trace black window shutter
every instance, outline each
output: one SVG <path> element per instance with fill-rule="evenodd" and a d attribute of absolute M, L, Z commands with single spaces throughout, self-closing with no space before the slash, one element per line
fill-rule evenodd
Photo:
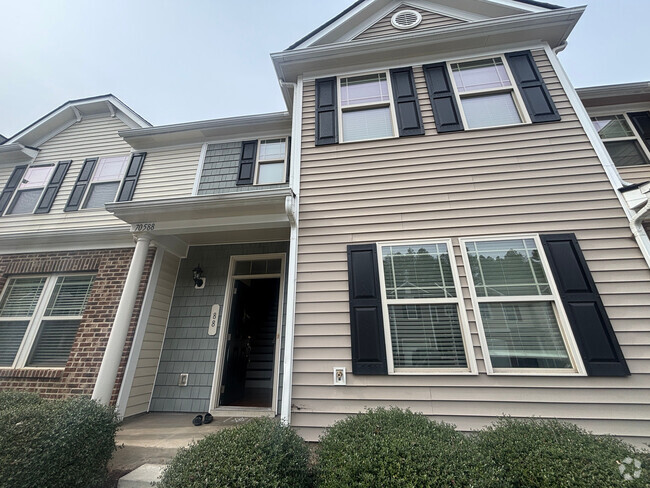
<path fill-rule="evenodd" d="M 383 318 L 378 270 L 376 245 L 372 244 L 349 245 L 347 249 L 349 285 L 352 364 L 353 373 L 364 375 L 387 375 L 387 366 Z"/>
<path fill-rule="evenodd" d="M 82 168 L 76 181 L 65 208 L 64 209 L 65 212 L 71 211 L 75 211 L 79 209 L 87 188 L 95 166 L 97 162 L 98 158 L 89 158 L 84 161 Z"/>
<path fill-rule="evenodd" d="M 390 69 L 392 88 L 400 137 L 406 136 L 423 135 L 424 131 L 421 115 L 412 69 L 411 67 Z"/>
<path fill-rule="evenodd" d="M 120 191 L 116 200 L 117 202 L 130 201 L 132 200 L 135 190 L 147 153 L 144 152 L 132 154 L 130 162 Z"/>
<path fill-rule="evenodd" d="M 289 182 L 290 172 L 290 168 L 291 158 L 290 160 L 291 152 L 291 137 L 287 137 L 286 152 L 286 178 L 285 182 Z"/>
<path fill-rule="evenodd" d="M 34 212 L 35 214 L 48 213 L 51 209 L 53 203 L 57 195 L 70 166 L 72 162 L 70 159 L 66 161 L 60 161 L 57 165 L 49 182 L 43 193 L 39 202 Z"/>
<path fill-rule="evenodd" d="M 633 123 L 637 131 L 650 151 L 650 112 L 637 112 L 633 113 L 627 113 Z"/>
<path fill-rule="evenodd" d="M 447 69 L 446 63 L 442 62 L 423 66 L 428 91 L 434 115 L 436 128 L 438 133 L 461 131 L 464 129 L 452 84 Z"/>
<path fill-rule="evenodd" d="M 252 185 L 254 180 L 254 173 L 256 158 L 256 154 L 258 142 L 256 139 L 251 141 L 246 141 L 242 142 L 241 152 L 238 172 L 236 185 Z"/>
<path fill-rule="evenodd" d="M 559 234 L 557 235 L 541 235 L 541 240 L 559 291 L 587 372 L 591 376 L 626 376 L 630 373 L 599 294 L 576 238 L 574 234 Z"/>
<path fill-rule="evenodd" d="M 14 169 L 0 196 L 0 216 L 4 212 L 15 191 L 21 182 L 27 168 L 27 165 L 22 165 L 14 168 Z"/>
<path fill-rule="evenodd" d="M 561 118 L 539 71 L 530 51 L 521 51 L 506 54 L 507 60 L 521 94 L 532 122 L 537 123 L 544 122 L 559 121 Z"/>
<path fill-rule="evenodd" d="M 325 145 L 338 143 L 337 82 L 336 77 L 317 79 L 315 82 L 315 89 L 316 93 L 315 97 L 316 111 L 315 132 L 315 145 Z"/>

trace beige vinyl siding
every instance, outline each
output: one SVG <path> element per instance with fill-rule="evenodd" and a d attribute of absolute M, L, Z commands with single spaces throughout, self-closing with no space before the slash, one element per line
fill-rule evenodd
<path fill-rule="evenodd" d="M 127 417 L 148 411 L 148 408 L 160 356 L 173 293 L 177 275 L 180 259 L 172 254 L 165 253 L 162 261 L 159 275 L 145 332 L 124 416 Z"/>
<path fill-rule="evenodd" d="M 65 160 L 73 160 L 71 165 L 49 213 L 36 215 L 5 215 L 0 218 L 0 234 L 6 234 L 54 230 L 93 228 L 109 225 L 113 226 L 123 224 L 127 230 L 128 226 L 102 209 L 85 209 L 67 213 L 63 211 L 85 159 L 93 157 L 125 155 L 131 153 L 131 147 L 116 133 L 129 127 L 117 118 L 104 117 L 85 119 L 74 124 L 40 146 L 38 154 L 33 164 L 54 163 Z M 0 181 L 4 186 L 13 168 L 3 167 L 0 171 Z"/>
<path fill-rule="evenodd" d="M 466 21 L 428 11 L 419 8 L 403 5 L 395 9 L 379 21 L 354 38 L 357 40 L 397 34 L 401 32 L 409 32 L 415 30 L 431 29 L 453 25 L 466 22 Z M 406 30 L 397 29 L 391 25 L 391 18 L 395 12 L 406 9 L 415 10 L 421 14 L 422 20 L 419 25 L 412 29 Z"/>
<path fill-rule="evenodd" d="M 650 347 L 650 272 L 631 234 L 625 214 L 590 143 L 543 51 L 533 53 L 563 119 L 559 122 L 437 134 L 421 67 L 413 67 L 426 134 L 415 137 L 314 147 L 314 81 L 304 83 L 300 213 L 292 423 L 308 440 L 316 440 L 322 429 L 343 416 L 377 405 L 397 405 L 424 412 L 436 419 L 452 422 L 465 431 L 479 428 L 500 415 L 560 417 L 599 433 L 613 433 L 638 443 L 650 439 Z M 487 376 L 458 240 L 462 237 L 525 233 L 562 233 L 575 231 L 633 375 L 624 378 L 517 376 Z M 356 243 L 452 238 L 479 371 L 479 376 L 359 376 L 348 373 L 346 387 L 332 386 L 332 367 L 343 366 L 351 372 L 351 362 L 346 245 Z"/>
<path fill-rule="evenodd" d="M 189 147 L 172 148 L 148 152 L 133 198 L 134 201 L 150 200 L 164 198 L 191 197 L 201 152 L 202 144 Z"/>

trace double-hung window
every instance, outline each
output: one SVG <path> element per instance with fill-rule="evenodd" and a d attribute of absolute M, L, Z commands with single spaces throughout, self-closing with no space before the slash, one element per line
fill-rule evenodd
<path fill-rule="evenodd" d="M 339 78 L 340 119 L 341 137 L 342 142 L 378 139 L 394 137 L 396 133 L 395 119 L 389 78 L 386 72 L 369 74 Z"/>
<path fill-rule="evenodd" d="M 511 125 L 530 122 L 519 93 L 512 83 L 512 76 L 508 66 L 501 56 L 491 58 L 471 61 L 449 63 L 451 78 L 455 88 L 458 104 L 461 108 L 461 114 L 466 128 L 470 129 Z"/>
<path fill-rule="evenodd" d="M 556 288 L 550 275 L 545 256 L 540 251 L 541 245 L 537 236 L 480 239 L 460 239 L 467 273 L 488 372 L 501 373 L 523 372 L 542 373 L 570 373 L 581 372 L 576 352 L 576 346 Z"/>
<path fill-rule="evenodd" d="M 641 142 L 639 136 L 634 127 L 630 122 L 626 114 L 617 114 L 615 115 L 592 117 L 592 122 L 608 151 L 614 163 L 618 167 L 640 165 L 650 163 L 650 153 L 643 142 Z"/>
<path fill-rule="evenodd" d="M 25 172 L 21 181 L 16 190 L 15 194 L 6 214 L 28 214 L 33 213 L 40 199 L 44 189 L 47 185 L 54 170 L 55 166 L 52 164 L 48 165 L 42 165 L 29 167 Z"/>
<path fill-rule="evenodd" d="M 8 280 L 0 300 L 0 367 L 64 367 L 70 353 L 95 276 L 86 274 L 74 275 L 59 275 L 20 277 L 13 277 Z"/>
<path fill-rule="evenodd" d="M 286 172 L 287 138 L 274 139 L 260 140 L 259 143 L 257 163 L 256 182 L 257 185 L 283 183 L 286 181 Z"/>
<path fill-rule="evenodd" d="M 114 201 L 123 178 L 126 171 L 129 160 L 129 156 L 118 156 L 116 157 L 107 157 L 99 158 L 90 181 L 90 186 L 84 202 L 83 208 L 103 208 L 105 203 L 113 202 Z"/>
<path fill-rule="evenodd" d="M 454 257 L 450 253 L 451 241 L 394 243 L 379 244 L 379 265 L 383 302 L 389 373 L 467 373 L 474 370 L 471 344 Z"/>

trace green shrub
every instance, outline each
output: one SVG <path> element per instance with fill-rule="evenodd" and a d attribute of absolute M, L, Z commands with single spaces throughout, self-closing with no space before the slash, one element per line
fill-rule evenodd
<path fill-rule="evenodd" d="M 42 487 L 55 488 L 71 487 L 85 488 L 101 486 L 105 479 L 107 471 L 106 467 L 115 449 L 115 434 L 119 424 L 112 408 L 106 407 L 86 398 L 76 398 L 54 401 L 43 400 L 34 394 L 17 392 L 0 392 L 0 488 Z"/>
<path fill-rule="evenodd" d="M 158 486 L 162 488 L 206 488 L 227 487 L 231 488 L 274 487 L 301 488 L 309 485 L 308 468 L 309 452 L 303 440 L 291 429 L 274 420 L 266 418 L 258 418 L 232 429 L 225 430 L 208 436 L 187 448 L 181 449 L 165 471 Z"/>
<path fill-rule="evenodd" d="M 556 420 L 530 419 L 514 419 L 506 417 L 480 432 L 477 438 L 477 444 L 481 450 L 503 468 L 505 481 L 515 487 L 536 488 L 609 488 L 623 487 L 633 488 L 650 486 L 649 468 L 643 455 L 636 452 L 634 448 L 612 437 L 595 436 L 572 424 L 563 423 Z M 619 470 L 620 462 L 627 458 L 643 460 L 641 478 L 625 481 Z M 631 466 L 627 466 L 627 472 L 632 475 L 635 469 Z"/>
<path fill-rule="evenodd" d="M 387 488 L 394 487 L 479 487 L 484 488 L 495 487 L 504 488 L 492 463 L 475 448 L 473 442 L 455 429 L 452 425 L 429 421 L 425 416 L 396 408 L 388 409 L 377 408 L 337 422 L 322 436 L 318 451 L 317 486 L 324 488 L 349 487 Z"/>

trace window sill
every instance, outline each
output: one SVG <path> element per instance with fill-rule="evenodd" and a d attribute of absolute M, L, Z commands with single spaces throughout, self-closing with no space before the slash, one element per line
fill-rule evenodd
<path fill-rule="evenodd" d="M 549 377 L 585 377 L 588 375 L 586 373 L 582 373 L 574 370 L 564 372 L 560 371 L 529 371 L 516 370 L 512 371 L 499 371 L 487 372 L 488 376 L 526 376 Z"/>
<path fill-rule="evenodd" d="M 489 126 L 484 127 L 468 128 L 464 128 L 462 132 L 471 132 L 484 130 L 497 129 L 525 126 L 533 126 L 532 122 L 521 122 L 521 123 L 501 125 Z"/>
<path fill-rule="evenodd" d="M 57 379 L 62 377 L 65 368 L 0 368 L 0 378 L 30 378 L 53 379 Z"/>
<path fill-rule="evenodd" d="M 433 370 L 415 369 L 411 370 L 405 369 L 398 369 L 398 370 L 387 373 L 392 376 L 457 376 L 461 375 L 468 376 L 478 376 L 478 371 L 458 370 Z"/>
<path fill-rule="evenodd" d="M 342 140 L 337 144 L 351 144 L 365 142 L 373 141 L 388 140 L 395 139 L 399 139 L 399 135 L 393 135 L 393 136 L 364 139 L 348 141 L 344 141 Z"/>

